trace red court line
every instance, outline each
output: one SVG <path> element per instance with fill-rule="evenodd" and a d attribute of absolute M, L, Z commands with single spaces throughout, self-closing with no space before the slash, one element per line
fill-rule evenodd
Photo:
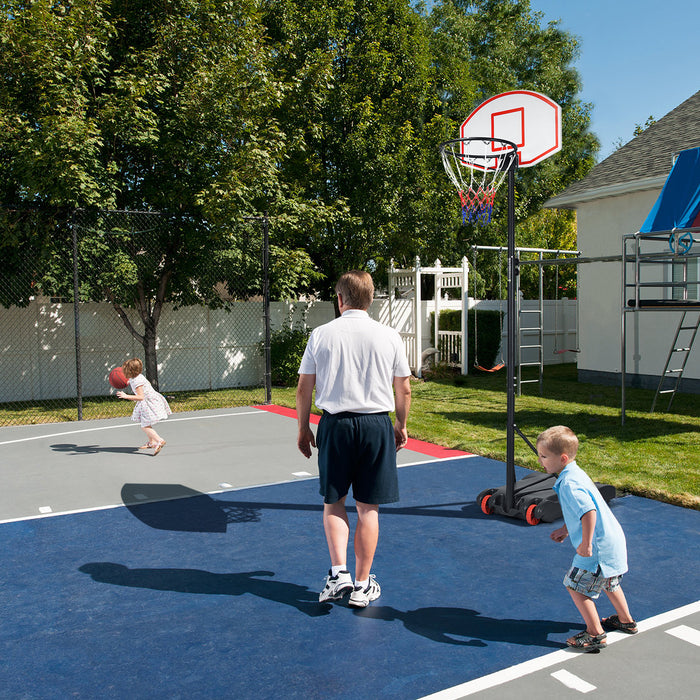
<path fill-rule="evenodd" d="M 411 438 L 409 438 L 405 449 L 417 452 L 438 459 L 444 459 L 457 457 L 471 455 L 472 453 L 454 449 L 450 449 L 427 442 Z M 289 408 L 272 404 L 254 406 L 253 408 L 264 410 L 279 415 L 296 419 L 296 410 Z M 317 425 L 321 417 L 315 414 L 310 414 L 310 422 Z"/>

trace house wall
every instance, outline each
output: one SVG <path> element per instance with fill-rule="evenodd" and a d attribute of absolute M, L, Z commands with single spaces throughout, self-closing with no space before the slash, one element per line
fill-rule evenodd
<path fill-rule="evenodd" d="M 593 262 L 579 265 L 578 277 L 580 348 L 578 359 L 579 377 L 585 381 L 618 382 L 621 369 L 621 294 L 622 274 L 620 262 Z M 583 258 L 622 254 L 622 235 L 638 231 L 660 193 L 659 188 L 577 204 L 578 245 Z M 627 314 L 627 369 L 631 384 L 648 388 L 656 388 L 681 315 L 674 311 L 644 311 Z M 697 342 L 689 358 L 683 377 L 683 390 L 700 392 L 700 342 Z"/>

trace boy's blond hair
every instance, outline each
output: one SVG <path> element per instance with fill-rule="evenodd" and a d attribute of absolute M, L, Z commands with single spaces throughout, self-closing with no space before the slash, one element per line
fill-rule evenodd
<path fill-rule="evenodd" d="M 538 444 L 542 443 L 548 449 L 558 455 L 566 454 L 571 459 L 575 458 L 578 448 L 579 441 L 575 433 L 569 428 L 562 425 L 557 425 L 549 428 L 538 435 L 536 443 Z"/>
<path fill-rule="evenodd" d="M 123 363 L 122 368 L 126 377 L 130 379 L 135 377 L 142 373 L 143 367 L 142 361 L 137 358 L 132 358 L 127 360 Z"/>

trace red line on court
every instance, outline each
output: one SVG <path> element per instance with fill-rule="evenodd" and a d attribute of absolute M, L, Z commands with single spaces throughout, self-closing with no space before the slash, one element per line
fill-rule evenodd
<path fill-rule="evenodd" d="M 405 449 L 417 452 L 438 459 L 443 459 L 471 455 L 472 453 L 454 449 L 447 448 L 427 442 L 411 438 L 409 438 Z M 296 410 L 291 408 L 270 404 L 272 405 L 259 405 L 252 407 L 258 409 L 267 411 L 279 415 L 296 419 Z M 321 417 L 312 413 L 310 416 L 310 422 L 317 425 Z"/>

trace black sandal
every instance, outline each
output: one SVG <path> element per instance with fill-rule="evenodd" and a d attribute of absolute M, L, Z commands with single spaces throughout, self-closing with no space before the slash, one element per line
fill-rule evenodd
<path fill-rule="evenodd" d="M 606 638 L 606 634 L 604 633 L 600 635 L 591 635 L 585 629 L 567 641 L 567 646 L 584 652 L 598 652 L 607 646 Z"/>
<path fill-rule="evenodd" d="M 612 616 L 602 619 L 601 623 L 604 629 L 611 631 L 620 631 L 629 634 L 636 634 L 638 630 L 636 622 L 634 621 L 627 623 L 620 622 L 618 615 L 612 615 Z"/>

